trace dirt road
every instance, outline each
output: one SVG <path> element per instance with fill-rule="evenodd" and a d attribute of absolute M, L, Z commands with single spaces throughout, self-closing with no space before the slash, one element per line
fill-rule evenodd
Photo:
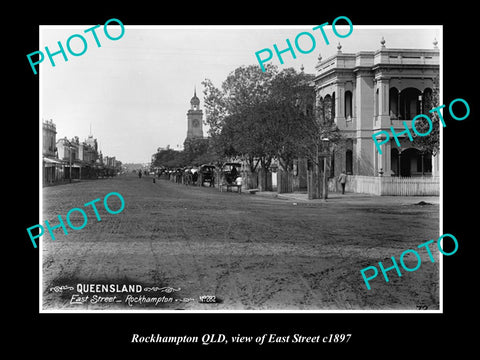
<path fill-rule="evenodd" d="M 381 274 L 371 282 L 372 290 L 366 289 L 359 270 L 382 261 L 390 267 L 392 255 L 398 259 L 401 253 L 439 235 L 439 204 L 425 206 L 407 205 L 370 197 L 368 202 L 294 203 L 290 201 L 247 194 L 223 193 L 213 188 L 188 187 L 163 180 L 152 181 L 152 177 L 125 177 L 62 185 L 43 189 L 43 220 L 50 220 L 52 225 L 58 224 L 57 215 L 65 216 L 72 207 L 83 208 L 83 204 L 112 192 L 119 192 L 125 200 L 125 208 L 120 214 L 109 214 L 99 201 L 97 207 L 102 220 L 98 222 L 91 208 L 85 208 L 88 217 L 88 224 L 81 230 L 68 229 L 68 236 L 60 229 L 54 230 L 56 238 L 53 242 L 48 235 L 42 239 L 43 287 L 43 308 L 47 310 L 57 309 L 154 310 L 247 310 L 416 309 L 419 305 L 438 310 L 438 251 L 433 252 L 437 262 L 431 263 L 426 252 L 422 252 L 422 265 L 416 272 L 403 272 L 399 278 L 394 271 L 389 271 L 390 282 L 386 283 Z M 90 298 L 82 302 L 79 295 L 72 302 L 72 294 L 78 294 L 77 284 L 143 285 L 141 293 L 134 293 L 127 302 L 127 293 L 83 293 Z M 120 202 L 112 196 L 107 203 L 113 209 L 118 209 Z M 78 211 L 71 218 L 76 227 L 83 222 Z M 406 264 L 412 268 L 416 265 L 415 256 L 406 257 Z M 215 303 L 201 303 L 198 297 L 203 295 L 212 296 L 206 299 Z M 162 297 L 154 303 L 145 300 Z"/>

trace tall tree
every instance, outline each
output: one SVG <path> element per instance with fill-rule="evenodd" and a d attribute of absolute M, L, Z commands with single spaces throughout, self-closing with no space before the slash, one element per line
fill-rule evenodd
<path fill-rule="evenodd" d="M 157 152 L 154 157 L 153 166 L 156 167 L 164 167 L 168 168 L 181 167 L 185 166 L 185 161 L 184 157 L 183 152 L 176 151 L 172 149 L 164 149 Z"/>
<path fill-rule="evenodd" d="M 216 157 L 212 150 L 210 142 L 210 138 L 194 138 L 190 139 L 186 139 L 184 143 L 184 151 L 183 149 L 185 164 L 191 166 L 197 166 L 201 165 L 205 163 L 209 163 L 214 162 Z"/>
<path fill-rule="evenodd" d="M 268 99 L 272 79 L 277 71 L 275 67 L 271 65 L 266 67 L 266 71 L 262 72 L 258 66 L 242 66 L 232 71 L 222 84 L 221 90 L 217 88 L 207 79 L 203 82 L 205 98 L 206 121 L 210 128 L 209 133 L 212 138 L 217 153 L 225 157 L 239 156 L 245 159 L 250 167 L 251 172 L 255 171 L 258 161 L 254 160 L 265 155 L 263 131 L 261 127 L 261 107 Z"/>
<path fill-rule="evenodd" d="M 279 72 L 272 82 L 268 108 L 268 126 L 269 134 L 281 166 L 285 172 L 289 170 L 293 164 L 293 160 L 298 157 L 298 147 L 304 135 L 301 130 L 305 122 L 307 117 L 313 117 L 312 113 L 307 114 L 306 105 L 312 102 L 313 89 L 309 85 L 309 77 L 302 73 L 297 73 L 292 67 Z"/>
<path fill-rule="evenodd" d="M 205 122 L 209 125 L 208 134 L 212 137 L 220 134 L 223 124 L 225 118 L 227 114 L 227 110 L 225 94 L 224 92 L 216 87 L 215 86 L 210 79 L 205 79 L 202 83 L 204 90 L 203 89 L 204 97 L 204 106 L 206 114 L 206 118 Z"/>

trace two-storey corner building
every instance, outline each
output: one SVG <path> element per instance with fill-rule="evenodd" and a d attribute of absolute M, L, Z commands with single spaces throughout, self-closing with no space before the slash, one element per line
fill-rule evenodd
<path fill-rule="evenodd" d="M 337 53 L 325 60 L 320 57 L 316 68 L 317 72 L 314 81 L 315 86 L 317 115 L 322 121 L 335 123 L 347 139 L 342 146 L 338 147 L 331 159 L 331 176 L 337 176 L 344 169 L 350 176 L 350 190 L 355 191 L 382 194 L 401 195 L 392 190 L 385 191 L 386 187 L 383 183 L 404 181 L 418 187 L 417 183 L 428 183 L 432 190 L 425 190 L 425 186 L 420 186 L 422 192 L 438 193 L 439 157 L 423 154 L 412 143 L 405 134 L 400 137 L 401 147 L 398 147 L 393 136 L 382 147 L 382 155 L 378 152 L 372 137 L 373 133 L 383 130 L 390 132 L 391 125 L 398 134 L 405 130 L 402 123 L 406 121 L 410 126 L 411 120 L 417 115 L 425 112 L 438 105 L 432 102 L 434 90 L 438 91 L 440 68 L 440 53 L 435 40 L 433 49 L 388 49 L 382 37 L 380 50 L 374 51 L 362 51 L 355 53 L 343 53 L 339 43 Z M 373 180 L 368 178 L 381 176 L 382 180 Z M 379 188 L 371 183 L 379 183 Z M 416 195 L 407 191 L 406 195 Z M 396 178 L 387 180 L 390 176 Z"/>

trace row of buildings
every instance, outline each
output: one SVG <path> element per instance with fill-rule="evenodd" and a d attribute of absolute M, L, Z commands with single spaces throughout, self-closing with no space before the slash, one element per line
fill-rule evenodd
<path fill-rule="evenodd" d="M 57 139 L 56 124 L 51 120 L 43 120 L 42 126 L 43 142 L 42 156 L 43 170 L 43 186 L 68 181 L 113 176 L 121 171 L 122 163 L 114 157 L 104 156 L 98 148 L 98 141 L 90 134 L 87 139 L 81 142 L 77 136 L 71 139 L 63 138 Z"/>

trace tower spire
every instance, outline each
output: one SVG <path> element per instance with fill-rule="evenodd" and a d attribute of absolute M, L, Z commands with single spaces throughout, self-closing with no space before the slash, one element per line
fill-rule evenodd
<path fill-rule="evenodd" d="M 199 107 L 200 103 L 200 99 L 196 96 L 196 85 L 194 85 L 194 94 L 190 101 L 191 108 L 187 113 L 187 140 L 194 138 L 203 138 L 202 119 L 203 114 Z"/>

